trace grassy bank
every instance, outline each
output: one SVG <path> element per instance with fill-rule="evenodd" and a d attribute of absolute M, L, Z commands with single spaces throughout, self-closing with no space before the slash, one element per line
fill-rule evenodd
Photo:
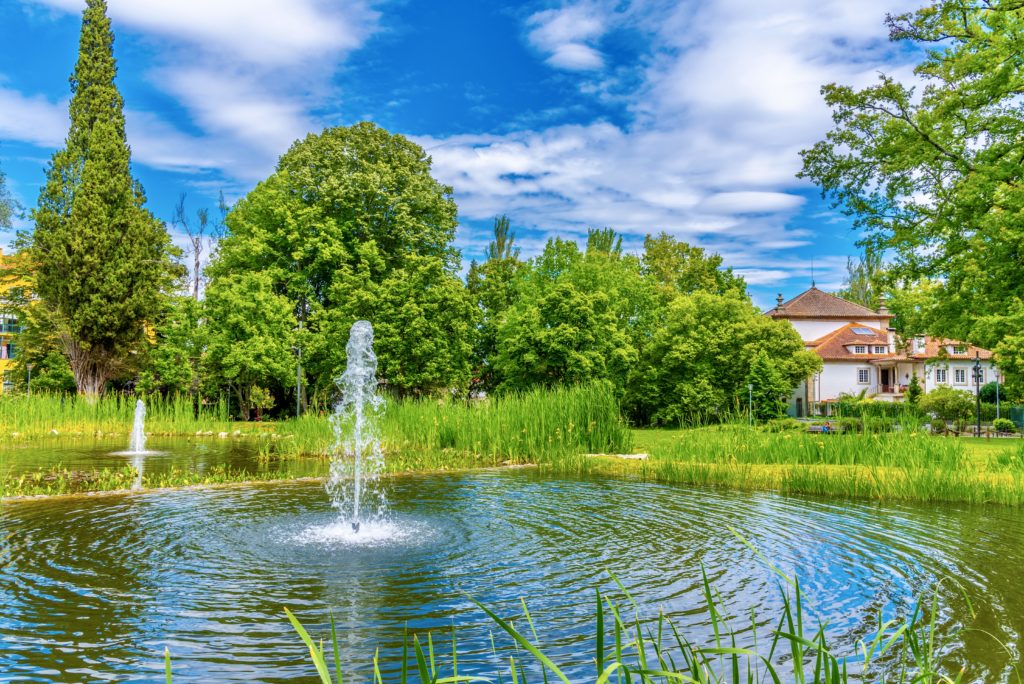
<path fill-rule="evenodd" d="M 38 393 L 30 397 L 22 395 L 0 395 L 0 441 L 12 441 L 43 438 L 56 434 L 64 436 L 75 435 L 89 436 L 130 433 L 137 399 L 133 396 L 111 395 L 89 401 L 81 397 Z M 199 432 L 220 432 L 248 426 L 230 422 L 227 403 L 222 402 L 197 407 L 189 396 L 145 396 L 147 432 L 170 435 L 187 435 Z"/>
<path fill-rule="evenodd" d="M 675 483 L 883 500 L 1024 504 L 1024 443 L 1006 440 L 1001 448 L 987 447 L 983 450 L 967 440 L 935 437 L 908 431 L 884 434 L 813 435 L 799 432 L 771 433 L 742 426 L 721 426 L 677 431 L 638 431 L 636 444 L 650 455 L 644 461 L 627 461 L 611 458 L 565 458 L 553 464 L 555 470 L 632 477 Z"/>

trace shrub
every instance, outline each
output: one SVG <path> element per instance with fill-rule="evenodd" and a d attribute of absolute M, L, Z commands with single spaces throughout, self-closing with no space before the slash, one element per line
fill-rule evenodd
<path fill-rule="evenodd" d="M 949 421 L 966 420 L 972 415 L 974 408 L 974 397 L 968 392 L 947 387 L 940 387 L 923 396 L 919 403 L 921 410 L 935 417 Z"/>
<path fill-rule="evenodd" d="M 1016 426 L 1011 420 L 1004 418 L 998 418 L 993 421 L 993 427 L 997 432 L 1004 433 L 1011 433 L 1016 432 Z"/>
<path fill-rule="evenodd" d="M 791 418 L 781 418 L 767 421 L 759 427 L 763 430 L 772 433 L 778 433 L 782 432 L 806 429 L 807 424 L 801 421 Z"/>
<path fill-rule="evenodd" d="M 866 416 L 863 420 L 863 426 L 864 432 L 875 434 L 891 432 L 894 430 L 894 421 L 890 418 Z"/>
<path fill-rule="evenodd" d="M 853 417 L 847 417 L 833 421 L 836 430 L 840 432 L 860 433 L 864 430 L 864 425 L 861 419 Z"/>
<path fill-rule="evenodd" d="M 931 432 L 934 434 L 946 434 L 948 427 L 946 421 L 943 419 L 935 419 L 931 421 L 930 426 Z"/>

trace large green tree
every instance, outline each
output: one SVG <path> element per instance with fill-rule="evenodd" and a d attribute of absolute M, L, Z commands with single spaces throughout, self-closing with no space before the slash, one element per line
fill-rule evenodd
<path fill-rule="evenodd" d="M 654 312 L 653 292 L 641 275 L 638 258 L 622 254 L 619 237 L 613 232 L 605 229 L 590 231 L 586 251 L 581 251 L 576 243 L 556 238 L 548 241 L 543 252 L 526 265 L 517 278 L 513 301 L 498 322 L 493 367 L 497 387 L 502 390 L 518 390 L 537 385 L 547 386 L 576 383 L 591 379 L 605 379 L 621 390 L 630 366 L 637 358 L 636 339 Z"/>
<path fill-rule="evenodd" d="M 849 213 L 865 232 L 864 242 L 878 253 L 889 251 L 893 256 L 888 272 L 895 281 L 927 283 L 931 303 L 915 302 L 912 310 L 929 332 L 995 347 L 1001 366 L 1018 377 L 1024 377 L 1024 144 L 1024 104 L 1024 4 L 1017 0 L 938 0 L 916 11 L 886 18 L 891 39 L 919 49 L 922 59 L 914 71 L 921 84 L 912 87 L 884 74 L 875 84 L 863 89 L 834 84 L 823 86 L 824 98 L 833 111 L 834 126 L 825 139 L 803 153 L 803 175 L 820 185 L 824 194 Z"/>
<path fill-rule="evenodd" d="M 69 360 L 79 393 L 90 395 L 100 394 L 107 382 L 123 370 L 146 343 L 146 325 L 159 314 L 162 297 L 178 273 L 172 262 L 175 250 L 164 227 L 144 206 L 146 198 L 140 185 L 132 178 L 121 96 L 115 84 L 116 67 L 113 52 L 113 37 L 104 0 L 89 0 L 83 14 L 78 60 L 71 78 L 70 127 L 65 145 L 53 155 L 34 215 L 35 231 L 22 237 L 35 269 L 35 290 Z"/>
<path fill-rule="evenodd" d="M 297 142 L 280 159 L 276 172 L 236 204 L 226 219 L 227 231 L 208 270 L 210 285 L 241 272 L 264 274 L 272 292 L 290 303 L 295 321 L 297 346 L 302 348 L 304 368 L 313 393 L 324 398 L 334 391 L 334 380 L 345 366 L 344 349 L 349 327 L 359 317 L 368 319 L 379 329 L 388 325 L 387 317 L 400 314 L 408 321 L 416 321 L 417 333 L 396 335 L 393 342 L 379 344 L 379 367 L 386 383 L 411 394 L 468 382 L 463 353 L 454 354 L 452 365 L 423 362 L 426 349 L 464 349 L 474 329 L 468 325 L 449 326 L 451 312 L 461 312 L 466 301 L 461 282 L 454 281 L 460 255 L 452 246 L 457 221 L 452 189 L 431 177 L 431 160 L 419 145 L 367 122 L 348 127 L 332 128 Z M 407 306 L 399 308 L 392 289 L 408 294 Z M 410 282 L 415 282 L 420 290 L 410 293 Z"/>
<path fill-rule="evenodd" d="M 296 361 L 292 349 L 295 338 L 295 322 L 292 303 L 285 297 L 275 292 L 272 280 L 267 273 L 256 272 L 225 275 L 211 282 L 207 290 L 205 304 L 209 322 L 205 337 L 207 348 L 203 373 L 210 379 L 217 381 L 237 398 L 241 416 L 248 420 L 251 409 L 261 407 L 257 399 L 272 390 L 280 392 L 295 379 Z M 189 361 L 182 355 L 182 363 Z"/>
<path fill-rule="evenodd" d="M 515 246 L 515 233 L 511 230 L 509 218 L 503 215 L 494 219 L 493 238 L 486 251 L 486 258 L 481 264 L 471 263 L 467 278 L 467 287 L 474 303 L 479 310 L 480 324 L 474 347 L 474 388 L 489 391 L 495 389 L 497 382 L 492 363 L 497 351 L 497 331 L 502 318 L 516 298 L 516 280 L 524 264 L 519 258 L 519 248 Z"/>
<path fill-rule="evenodd" d="M 755 357 L 764 356 L 761 366 L 770 367 L 770 371 L 757 370 L 757 387 L 768 396 L 790 390 L 820 368 L 820 358 L 805 350 L 802 340 L 789 323 L 765 317 L 745 295 L 735 292 L 720 294 L 698 291 L 677 296 L 662 313 L 662 321 L 641 353 L 639 362 L 631 372 L 624 403 L 631 417 L 638 423 L 673 424 L 720 419 L 745 403 Z"/>

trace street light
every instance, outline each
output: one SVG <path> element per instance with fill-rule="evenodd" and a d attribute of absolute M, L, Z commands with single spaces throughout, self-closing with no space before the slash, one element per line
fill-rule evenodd
<path fill-rule="evenodd" d="M 996 383 L 996 417 L 997 419 L 1001 418 L 1000 407 L 1000 383 L 1001 379 L 998 370 L 995 370 L 994 374 L 994 378 Z"/>
<path fill-rule="evenodd" d="M 980 356 L 979 352 L 976 352 L 976 358 L 974 368 L 974 380 L 976 388 L 976 422 L 977 428 L 976 436 L 981 437 L 981 417 L 980 386 L 981 376 L 982 374 L 980 362 Z"/>
<path fill-rule="evenodd" d="M 292 351 L 297 354 L 296 390 L 296 418 L 300 418 L 301 408 L 301 347 L 292 346 Z"/>
<path fill-rule="evenodd" d="M 27 375 L 27 394 L 30 398 L 31 394 L 31 372 L 33 368 L 33 363 L 26 363 Z"/>
<path fill-rule="evenodd" d="M 753 385 L 752 383 L 748 383 L 748 426 L 752 426 L 752 395 Z"/>

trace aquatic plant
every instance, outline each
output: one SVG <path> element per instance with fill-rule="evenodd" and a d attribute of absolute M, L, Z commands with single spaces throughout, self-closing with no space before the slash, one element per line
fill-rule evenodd
<path fill-rule="evenodd" d="M 117 433 L 127 435 L 132 428 L 138 396 L 113 394 L 91 399 L 58 394 L 35 393 L 31 396 L 7 394 L 0 396 L 0 439 L 41 437 L 57 433 L 63 435 L 80 433 L 86 435 Z M 147 431 L 159 434 L 192 434 L 198 431 L 230 431 L 236 426 L 229 421 L 227 400 L 196 406 L 193 398 L 187 395 L 164 396 L 156 394 L 145 397 Z"/>
<path fill-rule="evenodd" d="M 517 684 L 529 681 L 594 682 L 598 684 L 691 682 L 695 684 L 722 684 L 729 682 L 793 681 L 802 684 L 843 684 L 857 680 L 913 684 L 966 682 L 972 674 L 964 666 L 952 671 L 942 657 L 955 642 L 956 634 L 942 636 L 939 629 L 938 589 L 901 618 L 886 619 L 879 615 L 871 631 L 845 649 L 828 642 L 825 624 L 815 624 L 798 580 L 789 578 L 769 563 L 780 579 L 781 612 L 773 621 L 755 613 L 730 617 L 717 600 L 718 595 L 702 567 L 701 573 L 704 601 L 702 608 L 712 636 L 702 642 L 688 636 L 664 613 L 647 620 L 625 587 L 614 578 L 621 595 L 615 596 L 595 590 L 592 656 L 567 666 L 544 654 L 533 618 L 524 600 L 522 614 L 514 619 L 500 616 L 496 611 L 469 597 L 506 638 L 491 637 L 491 656 L 484 665 L 460 655 L 455 628 L 445 635 L 451 650 L 443 656 L 432 633 L 404 635 L 402 649 L 397 661 L 382 662 L 379 650 L 372 658 L 374 684 L 384 684 L 384 672 L 397 672 L 400 684 L 415 681 L 442 684 L 481 681 Z M 328 621 L 326 637 L 316 638 L 287 607 L 286 616 L 309 652 L 311 664 L 321 684 L 342 684 L 342 649 L 333 617 Z M 172 662 L 165 649 L 165 680 L 172 682 Z M 1021 681 L 1019 668 L 1013 667 L 1014 681 Z"/>
<path fill-rule="evenodd" d="M 664 482 L 813 494 L 847 498 L 852 497 L 885 500 L 940 501 L 1024 505 L 1024 445 L 1011 445 L 988 456 L 971 455 L 962 440 L 930 437 L 923 429 L 902 426 L 898 432 L 879 434 L 810 434 L 794 431 L 775 433 L 739 426 L 719 426 L 675 432 L 670 439 L 652 441 L 649 458 L 643 461 L 623 461 L 618 459 L 567 457 L 549 464 L 556 471 L 639 477 Z"/>

